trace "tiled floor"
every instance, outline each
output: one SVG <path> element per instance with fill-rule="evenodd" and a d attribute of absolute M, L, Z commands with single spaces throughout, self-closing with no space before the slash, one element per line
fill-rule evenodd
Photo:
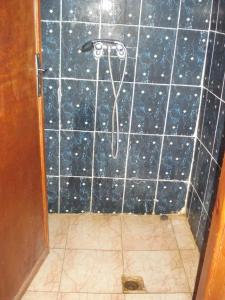
<path fill-rule="evenodd" d="M 85 215 L 49 215 L 50 253 L 22 299 L 27 300 L 190 300 L 194 285 L 199 255 L 185 216 L 170 216 L 169 220 L 163 221 L 157 216 L 111 215 Z M 122 274 L 138 276 L 143 276 L 146 290 L 144 294 L 122 294 L 121 278 Z"/>

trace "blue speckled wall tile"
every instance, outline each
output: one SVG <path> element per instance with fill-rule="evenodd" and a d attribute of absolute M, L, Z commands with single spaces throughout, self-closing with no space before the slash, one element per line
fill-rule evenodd
<path fill-rule="evenodd" d="M 93 141 L 93 134 L 88 132 L 65 132 L 65 131 L 61 133 L 61 174 L 69 176 L 92 176 L 92 163 Z"/>
<path fill-rule="evenodd" d="M 101 38 L 106 39 L 115 39 L 120 41 L 123 42 L 126 47 L 128 51 L 128 56 L 131 57 L 135 57 L 137 44 L 137 40 L 138 28 L 134 26 L 113 25 L 112 25 L 102 25 L 101 28 Z"/>
<path fill-rule="evenodd" d="M 143 0 L 143 4 L 142 15 L 141 24 L 150 26 L 176 28 L 177 26 L 178 15 L 179 9 L 179 0 L 158 1 L 150 0 Z"/>
<path fill-rule="evenodd" d="M 183 209 L 185 205 L 185 200 L 187 191 L 187 187 L 186 183 L 180 182 L 171 182 L 164 181 L 160 182 L 159 183 L 157 197 L 157 201 L 155 209 L 156 214 L 160 214 L 177 213 Z"/>
<path fill-rule="evenodd" d="M 145 214 L 147 214 L 152 213 L 154 204 L 154 200 L 155 192 L 156 182 L 151 181 L 131 180 L 127 180 L 126 183 L 126 187 L 124 205 L 124 213 Z"/>
<path fill-rule="evenodd" d="M 85 42 L 94 39 L 98 38 L 98 33 L 99 27 L 98 25 L 83 23 L 63 23 L 62 26 L 62 77 L 71 77 L 87 79 L 96 79 L 96 72 L 97 62 L 93 57 L 93 53 L 91 52 L 82 53 L 80 49 Z"/>
<path fill-rule="evenodd" d="M 198 156 L 197 166 L 195 174 L 193 178 L 193 184 L 198 194 L 203 200 L 204 196 L 206 188 L 206 183 L 207 177 L 209 172 L 210 162 L 211 161 L 209 153 L 206 150 L 202 144 L 201 144 L 199 152 L 199 158 Z"/>
<path fill-rule="evenodd" d="M 191 166 L 191 162 L 193 151 L 193 138 L 181 137 L 165 137 L 164 142 L 162 156 L 162 160 L 160 168 L 160 178 L 163 179 L 188 180 L 190 170 Z"/>
<path fill-rule="evenodd" d="M 190 207 L 189 214 L 188 218 L 192 232 L 195 238 L 196 238 L 197 233 L 200 219 L 201 215 L 202 208 L 202 204 L 197 195 L 195 191 L 193 191 L 192 199 Z"/>
<path fill-rule="evenodd" d="M 193 164 L 191 178 L 191 182 L 194 187 L 195 185 L 195 181 L 197 180 L 196 175 L 197 168 L 198 166 L 198 162 L 201 146 L 201 144 L 199 140 L 197 138 L 196 144 L 193 160 Z"/>
<path fill-rule="evenodd" d="M 114 98 L 112 86 L 112 82 L 99 82 L 98 91 L 97 113 L 96 128 L 97 131 L 105 131 L 112 132 L 112 114 Z M 132 97 L 133 85 L 129 83 L 124 83 L 118 100 L 119 120 L 119 126 L 121 132 L 129 132 L 129 124 L 131 109 Z M 118 84 L 115 85 L 117 92 L 118 90 Z"/>
<path fill-rule="evenodd" d="M 212 210 L 214 206 L 216 196 L 218 180 L 220 174 L 220 170 L 217 164 L 212 160 L 211 162 L 209 174 L 206 191 L 204 198 L 204 206 L 207 212 L 210 216 L 210 218 L 212 214 Z"/>
<path fill-rule="evenodd" d="M 210 30 L 209 36 L 207 52 L 206 59 L 207 62 L 205 66 L 204 83 L 204 85 L 207 89 L 209 86 L 209 82 L 211 70 L 213 56 L 213 52 L 215 43 L 215 39 L 216 35 L 215 32 L 211 32 Z"/>
<path fill-rule="evenodd" d="M 216 95 L 219 97 L 221 97 L 224 76 L 225 64 L 225 57 L 224 53 L 225 43 L 225 35 L 221 34 L 216 34 L 214 46 L 214 51 L 212 60 L 211 69 L 210 75 L 208 88 Z"/>
<path fill-rule="evenodd" d="M 219 100 L 214 96 L 210 93 L 208 93 L 208 96 L 206 100 L 206 104 L 204 118 L 202 132 L 202 140 L 204 144 L 211 153 L 212 151 L 213 145 L 216 128 L 217 124 L 217 120 L 219 108 Z"/>
<path fill-rule="evenodd" d="M 45 1 L 47 0 L 41 0 L 41 18 L 44 20 L 59 20 L 60 16 L 60 0 L 51 0 Z"/>
<path fill-rule="evenodd" d="M 99 20 L 100 10 L 100 6 L 101 0 L 75 0 L 77 1 L 71 0 L 63 0 L 62 3 L 62 19 L 65 21 L 72 21 L 93 22 L 98 22 Z"/>
<path fill-rule="evenodd" d="M 171 92 L 168 113 L 166 131 L 167 134 L 188 135 L 193 135 L 195 131 L 196 123 L 198 112 L 201 92 L 201 88 L 185 87 L 173 86 Z"/>
<path fill-rule="evenodd" d="M 197 126 L 197 135 L 200 140 L 201 140 L 202 132 L 204 117 L 205 112 L 206 100 L 208 97 L 208 92 L 204 87 L 203 89 L 201 103 L 200 107 L 199 118 Z"/>
<path fill-rule="evenodd" d="M 58 77 L 59 75 L 59 63 L 60 55 L 59 51 L 60 47 L 60 30 L 59 25 L 58 23 L 48 22 L 42 22 L 42 45 L 43 51 L 42 53 L 43 57 L 44 67 L 49 69 L 45 72 L 45 77 Z"/>
<path fill-rule="evenodd" d="M 140 7 L 140 0 L 132 0 L 126 1 L 116 0 L 113 0 L 109 1 L 103 1 L 102 12 L 102 20 L 100 20 L 104 23 L 117 24 L 119 24 L 138 25 L 139 21 Z"/>
<path fill-rule="evenodd" d="M 44 105 L 45 107 L 45 129 L 58 129 L 59 127 L 59 113 L 58 90 L 58 80 L 53 80 L 47 79 L 49 80 L 44 80 L 44 85 L 43 90 L 45 97 Z"/>
<path fill-rule="evenodd" d="M 111 179 L 103 179 L 95 178 L 94 180 L 93 191 L 93 201 L 92 206 L 93 212 L 110 213 L 120 213 L 122 208 L 123 188 L 124 181 L 123 180 Z"/>
<path fill-rule="evenodd" d="M 95 101 L 96 93 L 96 83 L 91 81 L 82 81 L 66 80 L 62 80 L 62 88 L 61 111 L 61 126 L 63 129 L 84 130 L 89 131 L 93 131 L 94 129 Z"/>
<path fill-rule="evenodd" d="M 220 1 L 216 0 L 211 1 L 213 2 L 212 5 L 211 19 L 210 30 L 211 30 L 215 31 L 217 28 L 217 22 L 218 10 L 218 6 Z"/>
<path fill-rule="evenodd" d="M 163 133 L 165 119 L 166 111 L 168 96 L 168 87 L 164 86 L 156 86 L 141 84 L 136 84 L 135 90 L 133 110 L 132 121 L 132 127 L 131 132 L 136 133 L 161 134 Z"/>
<path fill-rule="evenodd" d="M 140 82 L 161 83 L 169 83 L 170 79 L 172 64 L 172 59 L 174 50 L 175 42 L 175 30 L 164 29 L 154 28 L 141 28 L 140 32 L 139 51 L 137 66 L 137 76 L 136 80 Z"/>
<path fill-rule="evenodd" d="M 58 211 L 58 197 L 59 185 L 58 187 L 59 182 L 58 177 L 51 177 L 47 176 L 47 182 L 48 200 L 48 211 L 51 213 L 57 213 Z"/>
<path fill-rule="evenodd" d="M 225 0 L 220 0 L 219 5 L 219 12 L 218 16 L 217 31 L 220 32 L 225 33 Z"/>
<path fill-rule="evenodd" d="M 168 213 L 178 211 L 183 207 L 184 199 L 181 191 L 177 189 L 189 176 L 193 147 L 192 138 L 183 139 L 180 135 L 192 136 L 196 126 L 200 91 L 195 87 L 172 86 L 171 91 L 170 103 L 168 103 L 168 94 L 170 87 L 171 75 L 175 84 L 200 85 L 201 80 L 207 33 L 191 29 L 207 30 L 207 19 L 210 13 L 204 9 L 209 6 L 210 0 L 200 2 L 183 0 L 179 27 L 184 27 L 191 30 L 179 30 L 178 41 L 173 74 L 171 74 L 180 1 L 176 0 L 160 1 L 142 0 L 142 12 L 140 12 L 141 0 L 114 0 L 110 1 L 90 0 L 63 0 L 61 8 L 59 0 L 42 0 L 43 38 L 43 66 L 50 69 L 44 74 L 45 116 L 45 126 L 46 130 L 47 174 L 56 181 L 55 187 L 58 183 L 58 178 L 53 176 L 61 176 L 60 197 L 51 189 L 49 203 L 54 203 L 52 211 L 73 212 L 89 211 L 92 200 L 94 212 L 122 212 L 122 200 L 125 196 L 124 212 L 137 213 L 153 213 L 153 200 L 159 169 L 169 173 L 163 175 L 162 179 L 179 181 L 175 182 L 174 189 L 170 185 L 167 191 L 159 189 L 158 194 L 162 194 L 162 201 L 156 204 L 159 213 Z M 92 52 L 81 53 L 81 47 L 85 42 L 99 37 L 122 40 L 128 50 L 128 62 L 125 75 L 125 80 L 119 100 L 120 146 L 118 159 L 114 160 L 111 153 L 111 116 L 113 100 L 107 53 L 99 60 L 99 71 Z M 117 82 L 121 79 L 124 61 L 112 56 L 113 77 Z M 159 158 L 163 134 L 173 135 L 174 144 L 164 148 L 163 157 L 159 167 Z M 217 84 L 217 77 L 221 79 L 222 67 L 221 74 L 212 70 L 210 80 Z M 221 146 L 216 137 L 214 156 L 218 157 Z M 201 105 L 201 115 L 199 125 L 203 124 L 204 106 Z M 218 126 L 217 137 L 223 136 L 222 126 Z M 216 55 L 215 63 L 223 63 L 220 56 Z M 194 160 L 203 159 L 198 151 Z M 165 133 L 166 108 L 169 108 Z M 219 20 L 221 31 L 224 23 L 220 16 Z M 91 199 L 91 185 L 93 189 L 93 199 Z M 209 78 L 210 67 L 206 64 Z M 129 139 L 129 157 L 126 157 L 128 148 Z M 59 155 L 61 167 L 58 171 Z M 171 202 L 166 201 L 166 195 L 170 198 Z M 136 185 L 134 194 L 132 185 Z M 190 141 L 189 147 L 184 143 Z M 59 199 L 61 206 L 57 208 Z M 209 54 L 207 60 L 210 60 L 210 50 Z M 59 134 L 61 139 L 59 148 Z M 213 41 L 210 48 L 213 50 Z M 99 186 L 101 179 L 103 185 Z M 136 63 L 136 53 L 138 58 Z"/>
<path fill-rule="evenodd" d="M 202 31 L 179 30 L 178 36 L 176 53 L 175 58 L 175 64 L 173 78 L 173 82 L 179 84 L 200 85 L 202 76 L 202 73 L 205 55 L 205 50 L 207 38 L 207 33 Z"/>
<path fill-rule="evenodd" d="M 161 137 L 157 136 L 139 135 L 134 135 L 132 134 L 130 138 L 129 154 L 128 158 L 128 162 L 127 177 L 129 178 L 152 179 L 157 177 L 157 173 L 159 162 L 159 158 L 160 152 L 159 150 L 161 146 Z"/>
<path fill-rule="evenodd" d="M 198 1 L 194 0 L 182 0 L 181 9 L 180 23 L 180 27 L 194 29 L 200 29 L 207 30 L 209 27 L 210 18 L 211 2 L 212 0 L 203 0 Z"/>
<path fill-rule="evenodd" d="M 215 138 L 215 142 L 214 147 L 213 156 L 220 166 L 222 166 L 222 162 L 224 154 L 225 148 L 225 103 L 221 101 L 221 105 L 219 113 L 217 129 Z"/>
<path fill-rule="evenodd" d="M 201 251 L 205 245 L 207 241 L 208 233 L 209 235 L 210 220 L 204 209 L 202 210 L 201 219 L 200 217 L 198 232 L 196 240 L 198 247 L 200 250 Z"/>
<path fill-rule="evenodd" d="M 124 68 L 124 61 L 122 61 L 118 58 L 116 57 L 112 57 L 111 61 L 113 77 L 115 81 L 120 81 L 121 79 Z M 99 68 L 99 80 L 106 80 L 110 81 L 111 80 L 109 68 L 108 57 L 103 57 L 100 59 Z M 128 58 L 127 63 L 124 80 L 126 82 L 133 82 L 134 80 L 135 59 L 131 58 Z"/>
<path fill-rule="evenodd" d="M 127 148 L 127 142 L 128 136 L 124 134 L 120 134 L 119 149 L 118 156 L 115 160 L 112 156 L 111 145 L 112 135 L 109 133 L 97 133 L 96 135 L 95 148 L 95 158 L 94 162 L 95 176 L 98 177 L 107 177 L 124 178 L 125 166 L 125 160 Z"/>
<path fill-rule="evenodd" d="M 58 171 L 59 156 L 59 132 L 57 131 L 51 131 L 45 130 L 45 135 L 46 155 L 46 169 L 47 175 L 56 175 L 57 177 L 59 170 Z"/>
<path fill-rule="evenodd" d="M 69 213 L 74 213 L 89 212 L 90 208 L 91 186 L 91 179 L 83 178 L 78 178 L 64 177 L 62 178 L 61 179 L 61 184 L 60 191 L 61 197 L 60 208 L 60 212 L 64 213 L 71 212 Z"/>

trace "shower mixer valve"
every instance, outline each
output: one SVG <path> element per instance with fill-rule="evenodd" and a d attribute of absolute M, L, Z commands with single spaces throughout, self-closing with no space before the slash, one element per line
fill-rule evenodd
<path fill-rule="evenodd" d="M 104 54 L 104 50 L 111 52 L 111 50 L 115 50 L 116 52 L 117 57 L 121 59 L 125 59 L 126 57 L 127 51 L 123 43 L 119 41 L 115 40 L 107 39 L 98 39 L 90 41 L 89 41 L 83 45 L 81 49 L 83 53 L 84 52 L 88 52 L 92 50 L 93 50 L 93 54 L 96 59 L 97 59 L 101 58 Z"/>

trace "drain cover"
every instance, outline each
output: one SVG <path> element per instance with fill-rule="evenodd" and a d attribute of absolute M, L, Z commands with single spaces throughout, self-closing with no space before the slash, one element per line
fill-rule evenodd
<path fill-rule="evenodd" d="M 168 220 L 168 216 L 166 215 L 160 215 L 160 219 L 163 221 Z"/>
<path fill-rule="evenodd" d="M 142 277 L 138 276 L 127 276 L 123 275 L 122 278 L 122 283 L 124 292 L 133 292 L 135 291 L 142 292 L 140 291 L 144 292 L 144 282 Z"/>

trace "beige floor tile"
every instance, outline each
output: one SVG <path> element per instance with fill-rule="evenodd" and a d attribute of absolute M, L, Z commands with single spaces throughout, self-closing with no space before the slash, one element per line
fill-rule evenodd
<path fill-rule="evenodd" d="M 191 300 L 192 298 L 191 294 L 187 293 L 186 294 L 182 294 L 178 293 L 180 294 L 157 294 L 139 295 L 135 294 L 131 295 L 127 295 L 125 296 L 125 300 Z"/>
<path fill-rule="evenodd" d="M 58 295 L 57 293 L 41 292 L 27 292 L 22 298 L 22 300 L 57 300 L 57 295 Z"/>
<path fill-rule="evenodd" d="M 51 249 L 50 253 L 41 267 L 39 271 L 33 280 L 28 290 L 31 291 L 38 291 L 57 292 L 59 287 L 62 268 L 63 258 L 64 254 L 64 250 L 60 249 Z"/>
<path fill-rule="evenodd" d="M 160 220 L 159 216 L 133 216 L 129 215 L 122 217 L 122 232 L 123 246 L 124 250 L 172 250 L 177 249 L 177 244 L 172 225 L 170 220 L 162 221 Z"/>
<path fill-rule="evenodd" d="M 194 288 L 197 272 L 199 260 L 199 254 L 198 250 L 181 250 L 181 255 L 188 280 L 192 291 L 194 290 Z"/>
<path fill-rule="evenodd" d="M 85 294 L 67 293 L 61 293 L 58 299 L 59 300 L 124 300 L 124 295 L 118 295 L 120 294 L 115 295 L 105 294 Z"/>
<path fill-rule="evenodd" d="M 124 273 L 127 275 L 133 275 L 142 276 L 144 280 L 145 287 L 148 293 L 179 293 L 190 292 L 189 287 L 180 256 L 179 251 L 173 250 L 175 251 L 128 251 L 124 252 Z"/>
<path fill-rule="evenodd" d="M 116 250 L 121 250 L 121 225 L 120 216 L 104 215 L 81 215 L 77 216 L 73 216 L 68 236 L 67 248 L 72 249 L 81 249 Z"/>
<path fill-rule="evenodd" d="M 50 248 L 65 248 L 68 231 L 69 230 L 70 216 L 61 214 L 49 214 L 49 238 Z"/>
<path fill-rule="evenodd" d="M 70 249 L 66 250 L 61 283 L 60 290 L 62 292 L 72 292 L 76 293 L 80 292 L 93 293 L 121 293 L 122 289 L 121 286 L 122 264 L 122 255 L 120 251 L 82 250 L 73 250 Z"/>
<path fill-rule="evenodd" d="M 196 249 L 196 244 L 195 242 L 192 234 L 186 217 L 184 216 L 175 216 L 171 218 L 171 220 L 174 230 L 178 245 L 179 249 Z"/>

